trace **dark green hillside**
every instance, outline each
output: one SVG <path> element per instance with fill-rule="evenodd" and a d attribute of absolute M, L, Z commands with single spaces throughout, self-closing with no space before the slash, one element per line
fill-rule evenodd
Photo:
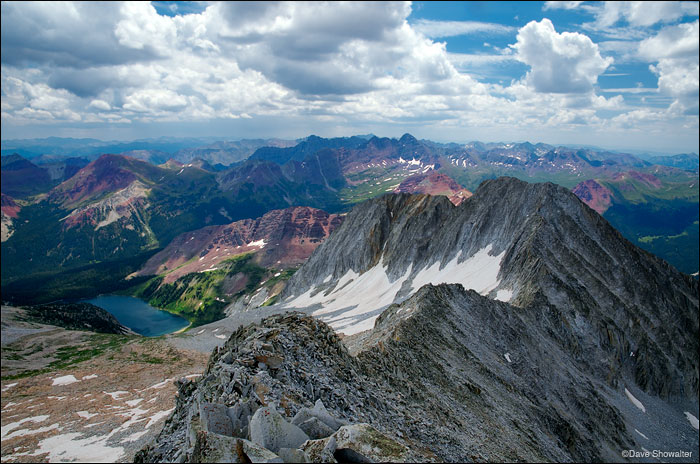
<path fill-rule="evenodd" d="M 124 259 L 81 266 L 66 270 L 58 267 L 51 271 L 32 274 L 22 278 L 17 278 L 2 284 L 2 295 L 3 301 L 8 301 L 16 305 L 31 305 L 48 303 L 60 300 L 74 300 L 93 297 L 103 293 L 110 293 L 122 291 L 146 281 L 148 277 L 136 277 L 125 281 L 126 277 L 140 269 L 143 265 L 157 250 Z M 3 272 L 5 266 L 3 257 Z"/>
<path fill-rule="evenodd" d="M 630 203 L 614 204 L 603 216 L 626 237 L 638 246 L 664 259 L 681 271 L 689 274 L 697 272 L 700 265 L 700 260 L 698 250 L 698 224 L 699 214 L 698 203 L 681 200 L 662 200 L 655 199 L 642 203 Z"/>

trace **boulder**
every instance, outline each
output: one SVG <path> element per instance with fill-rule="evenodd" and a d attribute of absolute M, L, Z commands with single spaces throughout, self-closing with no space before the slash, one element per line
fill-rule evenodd
<path fill-rule="evenodd" d="M 410 458 L 409 450 L 404 446 L 380 432 L 368 424 L 356 424 L 343 426 L 330 437 L 322 440 L 310 440 L 302 445 L 302 450 L 306 452 L 311 462 L 402 462 Z"/>
<path fill-rule="evenodd" d="M 227 408 L 227 414 L 231 422 L 233 430 L 233 436 L 244 438 L 248 437 L 248 426 L 252 412 L 250 403 L 247 401 L 240 401 L 232 406 Z"/>
<path fill-rule="evenodd" d="M 238 453 L 247 459 L 243 462 L 260 463 L 280 463 L 287 462 L 276 454 L 250 441 L 243 439 L 238 439 Z"/>
<path fill-rule="evenodd" d="M 312 439 L 320 439 L 328 437 L 336 431 L 315 417 L 312 417 L 297 425 Z"/>
<path fill-rule="evenodd" d="M 336 440 L 333 436 L 324 439 L 310 440 L 304 443 L 301 448 L 305 453 L 308 456 L 309 462 L 315 462 L 334 463 L 338 462 L 335 458 L 333 454 L 336 448 Z"/>
<path fill-rule="evenodd" d="M 189 460 L 190 462 L 213 463 L 218 462 L 241 463 L 246 461 L 242 458 L 237 451 L 237 439 L 232 437 L 209 433 L 205 431 L 199 431 L 196 436 L 196 441 L 193 449 L 191 458 Z"/>
<path fill-rule="evenodd" d="M 200 406 L 200 419 L 203 429 L 209 432 L 227 436 L 233 436 L 233 426 L 230 418 L 228 414 L 228 409 L 225 405 L 217 403 L 202 403 Z"/>
<path fill-rule="evenodd" d="M 276 453 L 281 448 L 298 448 L 310 438 L 304 431 L 297 426 L 289 423 L 278 413 L 273 409 L 269 407 L 264 407 L 257 410 L 251 419 L 249 426 L 250 440 Z"/>
<path fill-rule="evenodd" d="M 310 462 L 306 453 L 298 449 L 288 448 L 280 448 L 277 454 L 285 463 L 305 463 Z"/>
<path fill-rule="evenodd" d="M 245 439 L 231 437 L 200 431 L 197 435 L 197 440 L 191 457 L 190 462 L 212 463 L 217 462 L 242 463 L 280 463 L 284 462 L 278 455 Z"/>
<path fill-rule="evenodd" d="M 341 426 L 349 424 L 345 421 L 339 420 L 333 417 L 329 414 L 322 401 L 319 398 L 312 409 L 308 408 L 301 408 L 294 417 L 291 424 L 299 425 L 314 417 L 329 427 L 334 431 L 338 430 Z"/>

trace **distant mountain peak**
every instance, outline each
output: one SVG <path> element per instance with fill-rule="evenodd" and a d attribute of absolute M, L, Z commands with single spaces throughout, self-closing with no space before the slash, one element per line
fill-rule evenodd
<path fill-rule="evenodd" d="M 405 133 L 399 140 L 400 143 L 415 143 L 419 141 L 414 137 L 414 136 L 409 133 Z"/>

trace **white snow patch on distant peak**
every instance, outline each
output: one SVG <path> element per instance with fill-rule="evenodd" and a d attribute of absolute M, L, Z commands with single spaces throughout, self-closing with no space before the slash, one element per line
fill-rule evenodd
<path fill-rule="evenodd" d="M 635 432 L 647 440 L 649 440 L 649 438 L 644 434 L 635 428 Z"/>
<path fill-rule="evenodd" d="M 512 361 L 510 357 L 510 354 L 509 353 L 505 353 L 504 356 L 508 363 L 512 363 Z"/>
<path fill-rule="evenodd" d="M 97 374 L 90 374 L 92 375 L 87 375 L 82 377 L 82 380 L 87 380 L 95 378 L 99 377 L 98 376 Z"/>
<path fill-rule="evenodd" d="M 86 419 L 90 419 L 90 418 L 98 415 L 100 413 L 90 413 L 87 411 L 77 411 L 76 414 L 81 417 Z"/>
<path fill-rule="evenodd" d="M 247 244 L 247 246 L 256 246 L 262 248 L 266 245 L 266 241 L 263 239 L 261 239 L 257 241 L 253 241 Z"/>
<path fill-rule="evenodd" d="M 216 334 L 218 335 L 213 335 L 217 338 L 221 339 L 225 339 L 228 337 L 225 335 L 220 335 Z"/>
<path fill-rule="evenodd" d="M 74 375 L 64 375 L 66 376 L 57 377 L 53 379 L 52 387 L 53 386 L 68 385 L 79 381 L 80 380 L 76 379 Z"/>
<path fill-rule="evenodd" d="M 689 412 L 685 411 L 684 413 L 689 422 L 690 422 L 691 426 L 697 430 L 699 429 L 699 419 Z"/>
<path fill-rule="evenodd" d="M 630 401 L 638 408 L 643 412 L 644 412 L 645 414 L 646 410 L 643 404 L 636 398 L 632 395 L 626 387 L 625 389 L 625 393 Z"/>

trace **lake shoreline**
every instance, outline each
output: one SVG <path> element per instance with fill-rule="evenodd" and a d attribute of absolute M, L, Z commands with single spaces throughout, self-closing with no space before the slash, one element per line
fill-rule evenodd
<path fill-rule="evenodd" d="M 150 337 L 155 337 L 177 333 L 182 333 L 192 326 L 191 321 L 171 312 L 154 307 L 142 299 L 130 295 L 108 294 L 103 294 L 93 298 L 81 300 L 99 307 L 110 313 L 122 324 L 141 336 Z"/>

